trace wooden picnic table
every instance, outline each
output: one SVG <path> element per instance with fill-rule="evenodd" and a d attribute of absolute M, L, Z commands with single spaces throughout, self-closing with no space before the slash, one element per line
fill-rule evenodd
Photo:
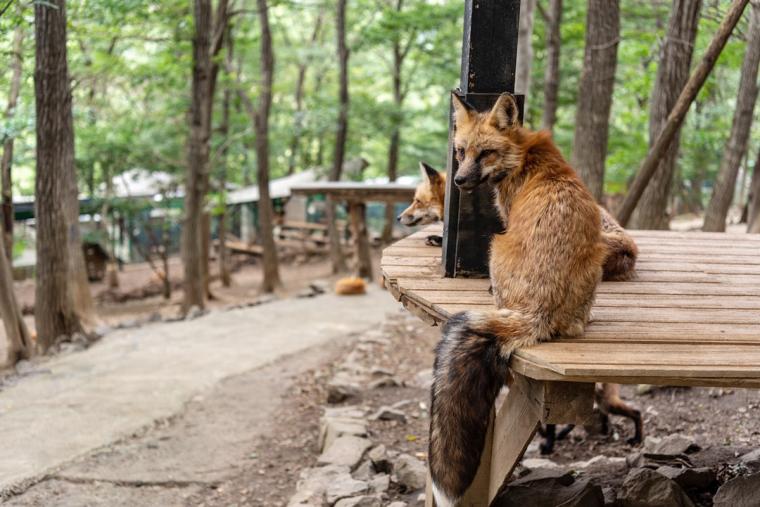
<path fill-rule="evenodd" d="M 355 245 L 354 253 L 355 257 L 357 276 L 368 278 L 372 278 L 372 265 L 369 238 L 366 220 L 366 202 L 384 202 L 390 204 L 398 202 L 412 202 L 416 186 L 395 183 L 377 184 L 354 182 L 320 182 L 302 184 L 291 187 L 291 193 L 298 195 L 325 195 L 328 200 L 342 201 L 347 204 L 353 238 Z"/>
<path fill-rule="evenodd" d="M 478 474 L 462 505 L 487 506 L 518 462 L 541 423 L 581 423 L 592 414 L 594 382 L 691 386 L 760 387 L 760 235 L 661 231 L 630 231 L 640 248 L 636 279 L 626 282 L 601 282 L 592 312 L 592 320 L 582 338 L 559 339 L 516 351 L 509 362 L 513 380 L 503 405 L 495 408 Z M 433 325 L 445 322 L 453 313 L 469 310 L 483 310 L 494 307 L 487 279 L 442 278 L 441 249 L 424 244 L 426 236 L 441 233 L 441 226 L 431 226 L 384 249 L 381 265 L 387 288 L 408 310 Z M 429 491 L 426 505 L 433 505 Z"/>

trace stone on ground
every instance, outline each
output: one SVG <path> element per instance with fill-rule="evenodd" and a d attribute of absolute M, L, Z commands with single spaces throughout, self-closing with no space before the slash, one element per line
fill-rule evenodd
<path fill-rule="evenodd" d="M 320 506 L 324 505 L 325 499 L 325 494 L 329 485 L 333 483 L 336 478 L 349 473 L 348 467 L 335 465 L 315 468 L 308 468 L 301 471 L 299 480 L 296 487 L 296 492 L 291 498 L 287 507 L 312 506 Z"/>
<path fill-rule="evenodd" d="M 577 480 L 569 473 L 563 473 L 557 470 L 545 469 L 533 472 L 525 477 L 509 483 L 502 492 L 492 503 L 493 507 L 522 507 L 526 506 L 537 507 L 555 507 L 560 505 L 564 507 L 604 507 L 604 495 L 600 487 L 592 484 L 587 480 Z"/>
<path fill-rule="evenodd" d="M 325 493 L 325 497 L 329 505 L 333 505 L 339 500 L 363 494 L 369 491 L 369 487 L 366 482 L 357 480 L 351 477 L 350 473 L 346 472 L 334 477 L 332 481 L 327 486 Z"/>
<path fill-rule="evenodd" d="M 707 490 L 713 483 L 716 479 L 716 471 L 709 467 L 693 468 L 680 468 L 664 465 L 655 470 L 666 477 L 675 481 L 679 486 L 685 490 L 696 490 L 700 491 Z"/>
<path fill-rule="evenodd" d="M 384 406 L 379 408 L 376 412 L 369 417 L 370 420 L 397 421 L 401 423 L 406 423 L 407 418 L 404 412 L 395 408 Z"/>
<path fill-rule="evenodd" d="M 644 468 L 639 468 L 631 471 L 627 476 L 618 494 L 618 501 L 621 507 L 694 507 L 693 503 L 686 494 L 676 482 L 652 470 Z"/>
<path fill-rule="evenodd" d="M 371 441 L 365 438 L 346 435 L 336 438 L 328 448 L 322 453 L 318 459 L 318 464 L 336 465 L 347 466 L 352 470 L 359 465 L 365 453 L 372 445 Z"/>
<path fill-rule="evenodd" d="M 320 429 L 319 446 L 322 451 L 330 447 L 337 438 L 344 436 L 348 436 L 367 437 L 367 424 L 365 420 L 353 418 L 333 417 L 325 417 L 320 420 Z"/>
<path fill-rule="evenodd" d="M 335 507 L 382 507 L 382 503 L 381 499 L 375 496 L 364 495 L 364 496 L 355 497 L 347 498 L 342 499 L 335 503 Z"/>
<path fill-rule="evenodd" d="M 407 491 L 411 491 L 424 488 L 426 483 L 427 471 L 425 464 L 416 458 L 408 454 L 401 454 L 396 459 L 394 465 L 394 471 L 397 483 L 404 487 Z"/>
<path fill-rule="evenodd" d="M 735 478 L 728 481 L 719 488 L 713 499 L 713 503 L 714 507 L 756 507 L 760 506 L 760 472 L 752 475 Z"/>

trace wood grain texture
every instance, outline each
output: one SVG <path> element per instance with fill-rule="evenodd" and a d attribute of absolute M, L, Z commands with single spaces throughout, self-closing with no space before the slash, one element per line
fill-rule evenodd
<path fill-rule="evenodd" d="M 599 287 L 591 321 L 583 338 L 559 339 L 515 352 L 511 364 L 514 370 L 535 379 L 583 382 L 649 383 L 677 385 L 760 386 L 760 254 L 760 236 L 696 232 L 632 231 L 641 251 L 635 280 L 625 282 L 603 282 Z M 424 245 L 426 236 L 441 232 L 438 225 L 426 228 L 384 250 L 382 269 L 391 293 L 414 313 L 430 323 L 440 324 L 459 311 L 481 311 L 494 308 L 487 279 L 443 278 L 441 274 L 440 248 Z"/>

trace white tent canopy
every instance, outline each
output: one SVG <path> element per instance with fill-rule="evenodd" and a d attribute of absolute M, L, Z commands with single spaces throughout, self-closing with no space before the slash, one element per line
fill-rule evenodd
<path fill-rule="evenodd" d="M 318 178 L 316 173 L 312 168 L 289 176 L 269 181 L 270 197 L 273 199 L 289 197 L 291 187 L 299 184 L 315 182 Z M 230 192 L 227 198 L 227 204 L 230 205 L 255 202 L 259 201 L 259 190 L 257 185 L 253 185 Z"/>

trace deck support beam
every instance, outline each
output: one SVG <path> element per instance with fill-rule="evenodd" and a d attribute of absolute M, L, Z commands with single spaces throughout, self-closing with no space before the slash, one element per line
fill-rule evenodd
<path fill-rule="evenodd" d="M 521 459 L 526 449 L 532 440 L 540 424 L 582 424 L 591 417 L 593 409 L 594 384 L 556 381 L 539 381 L 513 373 L 513 380 L 503 403 L 492 412 L 481 463 L 473 483 L 462 499 L 460 505 L 464 507 L 488 507 Z M 428 483 L 426 498 L 426 507 L 435 506 Z"/>

